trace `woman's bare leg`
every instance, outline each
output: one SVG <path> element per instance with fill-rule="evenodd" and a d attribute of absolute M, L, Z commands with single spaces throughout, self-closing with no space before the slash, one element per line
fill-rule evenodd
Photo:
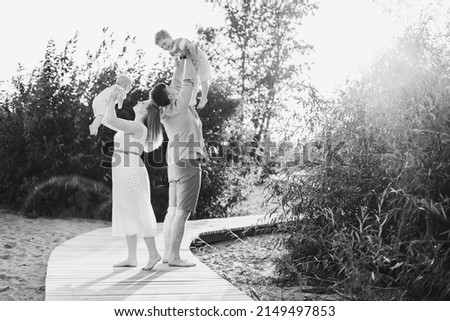
<path fill-rule="evenodd" d="M 138 263 L 137 258 L 137 236 L 136 234 L 134 235 L 127 235 L 126 238 L 128 250 L 128 258 L 125 260 L 113 266 L 115 267 L 136 267 Z"/>
<path fill-rule="evenodd" d="M 145 270 L 150 270 L 161 260 L 161 256 L 160 256 L 156 247 L 155 238 L 153 237 L 145 237 L 144 240 L 146 244 L 148 250 L 149 258 L 148 262 L 146 266 L 141 269 Z"/>

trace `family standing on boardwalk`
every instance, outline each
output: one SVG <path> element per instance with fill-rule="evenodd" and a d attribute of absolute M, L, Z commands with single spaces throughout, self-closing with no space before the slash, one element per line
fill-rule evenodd
<path fill-rule="evenodd" d="M 93 101 L 93 107 L 95 119 L 89 128 L 92 135 L 97 133 L 98 127 L 102 124 L 116 131 L 114 138 L 115 154 L 121 162 L 112 167 L 112 201 L 113 205 L 112 216 L 112 236 L 126 236 L 128 255 L 127 259 L 114 267 L 137 267 L 137 238 L 143 237 L 149 253 L 148 263 L 142 269 L 151 270 L 161 259 L 155 241 L 157 230 L 157 223 L 150 200 L 150 187 L 148 174 L 141 158 L 142 152 L 150 152 L 160 146 L 163 140 L 162 125 L 169 138 L 167 152 L 169 187 L 169 204 L 163 225 L 164 243 L 163 263 L 179 267 L 191 267 L 196 265 L 180 257 L 180 248 L 184 233 L 186 223 L 191 213 L 195 211 L 201 184 L 201 164 L 206 158 L 202 129 L 202 123 L 194 107 L 196 100 L 199 80 L 201 84 L 201 96 L 198 108 L 203 108 L 207 102 L 207 95 L 211 78 L 211 69 L 205 53 L 195 44 L 184 38 L 173 39 L 167 31 L 163 30 L 155 34 L 155 43 L 176 58 L 174 74 L 170 86 L 160 82 L 150 90 L 149 100 L 139 102 L 133 108 L 135 115 L 134 121 L 117 118 L 115 110 L 115 105 L 121 108 L 123 100 L 131 89 L 131 80 L 123 75 L 117 78 L 116 84 L 102 91 Z"/>

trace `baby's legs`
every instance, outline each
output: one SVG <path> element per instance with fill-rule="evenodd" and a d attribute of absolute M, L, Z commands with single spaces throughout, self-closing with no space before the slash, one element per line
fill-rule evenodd
<path fill-rule="evenodd" d="M 206 104 L 208 100 L 207 99 L 207 95 L 209 90 L 209 86 L 208 81 L 202 81 L 201 84 L 201 96 L 199 104 L 197 108 L 200 109 L 202 109 Z"/>
<path fill-rule="evenodd" d="M 197 68 L 200 81 L 201 85 L 201 98 L 199 104 L 197 108 L 201 109 L 206 105 L 207 101 L 207 97 L 209 90 L 209 83 L 212 79 L 212 72 L 210 64 L 208 59 L 205 53 L 199 48 L 197 48 Z"/>
<path fill-rule="evenodd" d="M 195 106 L 197 102 L 197 95 L 199 90 L 198 81 L 199 80 L 195 81 L 194 86 L 192 93 L 191 100 L 189 105 L 191 106 Z"/>
<path fill-rule="evenodd" d="M 97 135 L 99 126 L 100 126 L 103 120 L 104 116 L 102 115 L 97 115 L 92 123 L 89 127 L 90 133 L 90 135 Z"/>
<path fill-rule="evenodd" d="M 89 127 L 90 133 L 92 135 L 97 135 L 98 129 L 103 122 L 106 114 L 108 105 L 107 104 L 107 100 L 99 98 L 98 99 L 98 95 L 94 100 L 92 104 L 92 107 L 95 119 Z"/>

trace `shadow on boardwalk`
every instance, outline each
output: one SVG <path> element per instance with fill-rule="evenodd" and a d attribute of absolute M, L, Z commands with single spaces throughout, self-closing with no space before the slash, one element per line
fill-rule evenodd
<path fill-rule="evenodd" d="M 194 268 L 170 267 L 166 264 L 158 263 L 152 271 L 142 271 L 141 268 L 146 261 L 147 251 L 143 241 L 138 242 L 138 258 L 142 263 L 135 268 L 113 268 L 114 264 L 122 260 L 126 255 L 126 246 L 124 238 L 115 238 L 111 236 L 111 228 L 104 228 L 80 235 L 60 245 L 52 252 L 48 264 L 46 282 L 46 300 L 119 300 L 178 301 L 184 300 L 211 301 L 223 301 L 227 300 L 238 301 L 253 300 L 244 293 L 222 278 L 201 262 L 189 250 L 190 243 L 203 233 L 211 237 L 211 231 L 232 230 L 264 223 L 263 216 L 252 215 L 239 217 L 193 221 L 188 222 L 182 247 L 181 256 L 197 264 Z M 158 223 L 157 247 L 163 249 L 162 224 Z"/>

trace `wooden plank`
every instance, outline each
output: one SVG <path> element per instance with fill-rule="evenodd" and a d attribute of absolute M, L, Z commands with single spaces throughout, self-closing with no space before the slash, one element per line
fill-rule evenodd
<path fill-rule="evenodd" d="M 171 267 L 166 264 L 158 263 L 152 271 L 142 271 L 141 267 L 147 262 L 147 251 L 143 240 L 138 241 L 138 254 L 139 266 L 135 268 L 113 268 L 113 265 L 126 257 L 126 243 L 124 238 L 116 238 L 111 236 L 111 228 L 103 228 L 80 235 L 60 245 L 51 253 L 48 264 L 46 280 L 46 300 L 124 300 L 173 301 L 187 300 L 212 301 L 230 300 L 234 301 L 251 300 L 246 294 L 232 285 L 199 261 L 189 250 L 189 245 L 203 233 L 210 235 L 221 233 L 225 230 L 237 229 L 241 232 L 247 227 L 265 223 L 262 216 L 249 216 L 206 220 L 188 221 L 182 247 L 181 256 L 197 264 L 194 268 L 183 268 Z M 159 234 L 156 239 L 158 250 L 163 251 L 162 223 L 158 223 L 158 230 Z"/>

